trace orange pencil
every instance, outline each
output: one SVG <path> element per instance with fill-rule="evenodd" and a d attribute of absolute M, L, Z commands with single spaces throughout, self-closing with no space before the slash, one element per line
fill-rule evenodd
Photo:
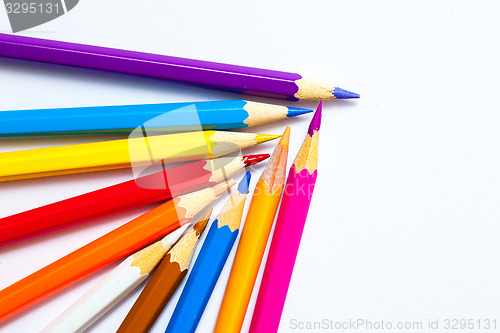
<path fill-rule="evenodd" d="M 115 261 L 134 252 L 148 244 L 187 223 L 196 215 L 236 182 L 231 180 L 211 187 L 174 198 L 86 245 L 4 289 L 0 291 L 0 323 L 20 312 Z"/>
<path fill-rule="evenodd" d="M 261 177 L 256 186 L 233 264 L 215 328 L 214 333 L 225 333 L 240 332 L 256 279 L 276 213 L 283 190 L 286 172 L 290 129 L 288 126 L 274 151 Z"/>

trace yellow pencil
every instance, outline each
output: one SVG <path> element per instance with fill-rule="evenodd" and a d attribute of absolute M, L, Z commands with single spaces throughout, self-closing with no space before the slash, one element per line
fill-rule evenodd
<path fill-rule="evenodd" d="M 247 308 L 265 249 L 284 186 L 288 153 L 288 147 L 290 128 L 287 127 L 256 186 L 233 264 L 230 276 L 220 310 L 214 332 L 219 333 L 225 333 L 240 332 L 245 316 Z"/>
<path fill-rule="evenodd" d="M 214 131 L 193 132 L 151 136 L 142 136 L 142 132 L 134 138 L 64 146 L 0 153 L 0 181 L 6 181 L 86 172 L 133 167 L 202 159 L 214 158 L 280 137 L 276 135 Z"/>

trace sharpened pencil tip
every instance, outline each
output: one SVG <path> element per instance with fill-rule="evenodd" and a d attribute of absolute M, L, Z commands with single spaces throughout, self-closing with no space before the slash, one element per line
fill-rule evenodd
<path fill-rule="evenodd" d="M 258 144 L 272 140 L 273 140 L 280 137 L 280 135 L 276 135 L 262 134 L 257 134 L 257 135 L 255 138 Z"/>
<path fill-rule="evenodd" d="M 214 193 L 215 196 L 219 196 L 220 195 L 230 188 L 236 183 L 234 179 L 229 179 L 229 180 L 222 182 L 212 187 L 212 189 Z"/>
<path fill-rule="evenodd" d="M 258 163 L 270 157 L 270 154 L 256 154 L 254 155 L 247 155 L 243 156 L 243 160 L 245 164 L 245 167 Z"/>
<path fill-rule="evenodd" d="M 306 114 L 314 111 L 310 109 L 297 108 L 293 107 L 288 107 L 288 110 L 287 117 L 294 117 L 299 115 Z"/>
<path fill-rule="evenodd" d="M 285 147 L 288 147 L 289 143 L 290 133 L 290 126 L 287 126 L 278 144 Z"/>
<path fill-rule="evenodd" d="M 213 207 L 211 207 L 199 218 L 198 223 L 203 221 L 205 220 L 209 220 L 211 215 L 213 211 Z"/>
<path fill-rule="evenodd" d="M 314 131 L 319 131 L 321 125 L 322 111 L 322 100 L 319 104 L 311 122 L 308 131 L 308 135 L 312 137 L 314 133 Z"/>
<path fill-rule="evenodd" d="M 213 210 L 212 206 L 208 211 L 203 214 L 198 221 L 193 227 L 198 237 L 203 233 L 213 211 Z"/>
<path fill-rule="evenodd" d="M 360 95 L 356 93 L 337 87 L 335 87 L 333 91 L 333 96 L 337 99 L 345 99 L 360 98 Z"/>
<path fill-rule="evenodd" d="M 238 186 L 238 192 L 242 194 L 245 194 L 249 192 L 249 186 L 251 178 L 251 174 L 248 170 L 240 182 Z"/>

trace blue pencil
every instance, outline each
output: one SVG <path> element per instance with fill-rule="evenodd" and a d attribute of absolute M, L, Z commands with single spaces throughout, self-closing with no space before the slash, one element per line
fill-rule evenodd
<path fill-rule="evenodd" d="M 0 138 L 45 137 L 67 135 L 85 135 L 129 133 L 140 125 L 149 133 L 159 132 L 163 133 L 205 130 L 217 130 L 236 129 L 249 127 L 311 112 L 313 110 L 238 100 L 233 101 L 221 101 L 128 105 L 65 108 L 53 109 L 41 109 L 10 111 L 0 111 Z"/>
<path fill-rule="evenodd" d="M 212 224 L 177 304 L 173 314 L 167 327 L 165 333 L 174 333 L 195 332 L 195 331 L 229 254 L 233 246 L 238 233 L 246 197 L 248 192 L 251 175 L 248 171 L 240 183 L 237 190 L 233 193 Z"/>

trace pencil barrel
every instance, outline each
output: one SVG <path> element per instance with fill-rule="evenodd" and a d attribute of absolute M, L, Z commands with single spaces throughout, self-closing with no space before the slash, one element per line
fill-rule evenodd
<path fill-rule="evenodd" d="M 251 95 L 273 98 L 293 100 L 299 100 L 294 96 L 299 89 L 295 82 L 303 77 L 298 74 L 219 63 L 175 57 L 87 45 L 33 38 L 13 35 L 0 34 L 0 56 L 84 68 L 163 79 L 186 83 L 204 87 Z"/>
<path fill-rule="evenodd" d="M 217 227 L 217 219 L 212 224 L 188 279 L 168 325 L 164 333 L 194 333 L 208 302 L 229 254 L 237 237 L 238 230 L 232 232 L 228 226 Z"/>
<path fill-rule="evenodd" d="M 246 122 L 249 117 L 249 112 L 245 109 L 250 102 L 240 100 L 218 101 L 183 103 L 140 104 L 136 105 L 118 105 L 68 108 L 20 110 L 0 112 L 0 138 L 23 138 L 82 135 L 128 134 L 138 127 L 142 127 L 147 134 L 201 131 L 199 130 L 224 130 L 245 128 L 249 126 Z M 279 106 L 251 102 L 250 104 L 267 115 L 273 116 Z M 266 112 L 261 110 L 272 109 Z"/>
<path fill-rule="evenodd" d="M 259 135 L 247 133 L 240 133 L 208 131 L 201 131 L 163 135 L 143 136 L 142 132 L 131 135 L 129 139 L 116 140 L 74 145 L 62 146 L 0 153 L 0 181 L 6 181 L 41 177 L 134 167 L 138 170 L 155 165 L 214 158 L 231 153 L 256 144 Z M 217 135 L 224 138 L 220 141 L 215 141 L 211 138 Z"/>
<path fill-rule="evenodd" d="M 125 182 L 40 207 L 0 219 L 0 247 L 25 239 L 37 236 L 58 229 L 89 221 L 150 204 L 214 185 L 216 184 L 209 181 L 212 172 L 205 169 L 207 161 L 196 161 L 186 165 L 166 170 Z"/>
<path fill-rule="evenodd" d="M 240 332 L 258 273 L 279 203 L 283 189 L 283 185 L 278 188 L 273 194 L 269 193 L 266 182 L 261 178 L 257 183 L 240 239 L 223 300 L 221 306 L 214 331 L 216 333 Z"/>
<path fill-rule="evenodd" d="M 163 259 L 127 316 L 122 323 L 117 332 L 118 333 L 147 333 L 151 328 L 172 296 L 175 292 L 187 273 L 187 269 L 181 270 L 179 263 L 171 260 L 171 255 L 167 254 Z"/>
<path fill-rule="evenodd" d="M 269 252 L 251 324 L 250 329 L 251 333 L 266 332 L 277 332 L 299 247 L 317 175 L 316 169 L 311 176 L 306 168 L 297 173 L 295 171 L 295 165 L 292 165 L 288 177 Z"/>
<path fill-rule="evenodd" d="M 111 263 L 140 249 L 144 246 L 165 235 L 189 221 L 184 217 L 186 212 L 174 204 L 177 199 L 173 199 L 151 211 L 118 228 L 19 281 L 0 291 L 0 322 L 16 314 L 91 274 Z"/>

